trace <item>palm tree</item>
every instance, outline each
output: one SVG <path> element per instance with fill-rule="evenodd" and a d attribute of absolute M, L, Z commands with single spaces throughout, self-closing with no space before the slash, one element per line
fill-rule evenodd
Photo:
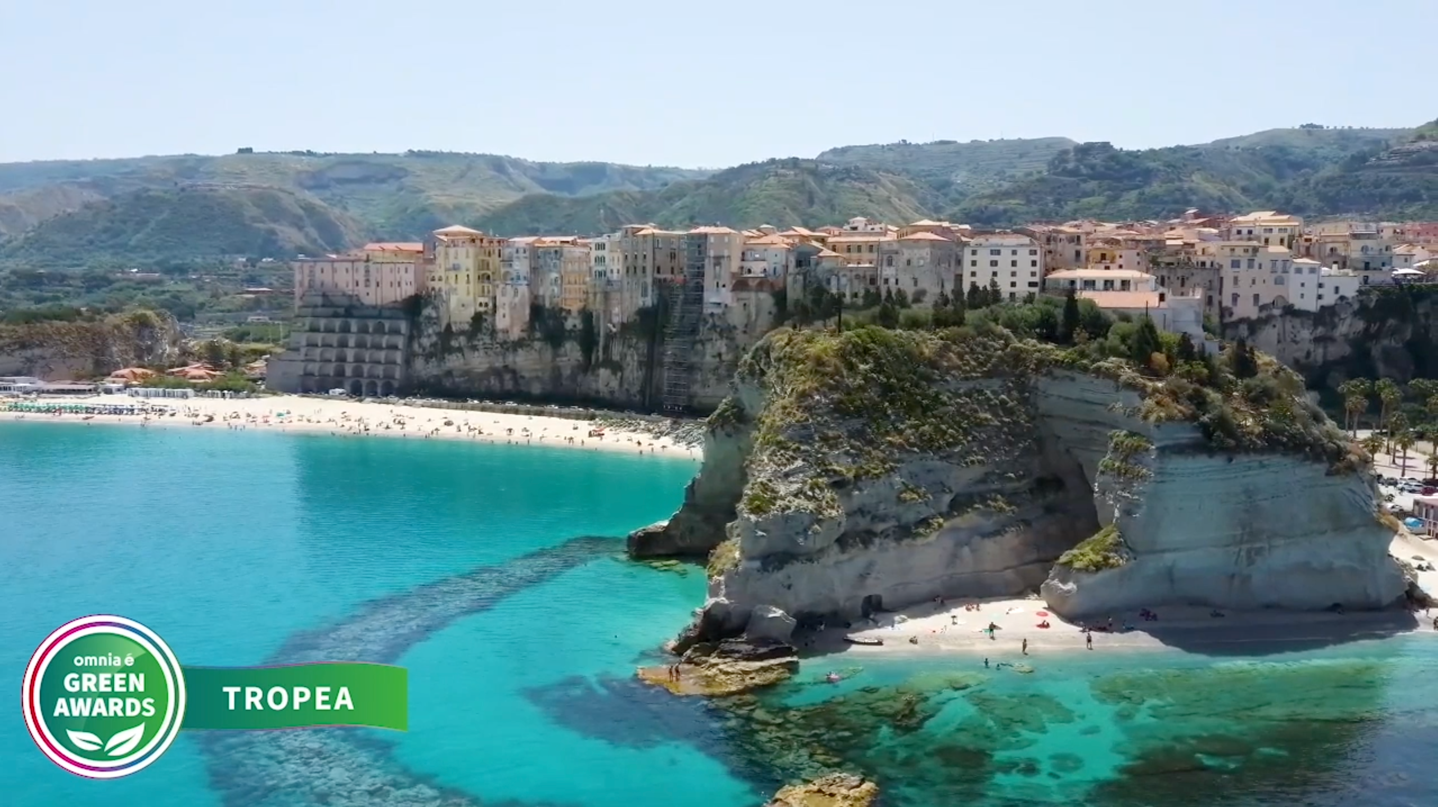
<path fill-rule="evenodd" d="M 1375 433 L 1371 433 L 1359 442 L 1365 450 L 1372 456 L 1376 458 L 1383 447 L 1383 438 Z"/>
<path fill-rule="evenodd" d="M 1402 400 L 1402 392 L 1392 380 L 1386 378 L 1377 380 L 1372 388 L 1378 397 L 1381 404 L 1379 428 L 1389 434 L 1392 434 L 1388 424 L 1389 409 Z"/>
<path fill-rule="evenodd" d="M 1386 435 L 1387 449 L 1390 456 L 1390 463 L 1396 462 L 1397 442 L 1400 435 L 1407 435 L 1409 439 L 1409 446 L 1412 446 L 1411 429 L 1407 416 L 1401 410 L 1392 414 L 1389 419 L 1389 428 Z"/>
<path fill-rule="evenodd" d="M 1405 428 L 1394 436 L 1394 442 L 1401 449 L 1402 453 L 1400 468 L 1400 477 L 1405 476 L 1409 450 L 1416 441 L 1416 437 L 1412 429 Z"/>
<path fill-rule="evenodd" d="M 1343 395 L 1343 400 L 1345 416 L 1345 426 L 1355 438 L 1359 426 L 1361 415 L 1368 410 L 1368 397 L 1371 392 L 1371 385 L 1368 380 L 1359 378 L 1346 380 L 1337 390 Z"/>

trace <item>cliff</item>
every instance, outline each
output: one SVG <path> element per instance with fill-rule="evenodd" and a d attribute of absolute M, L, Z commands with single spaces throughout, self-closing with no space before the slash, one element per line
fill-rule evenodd
<path fill-rule="evenodd" d="M 14 325 L 0 325 L 0 376 L 16 375 L 40 377 L 49 380 L 66 380 L 103 376 L 127 366 L 170 366 L 179 362 L 182 350 L 182 337 L 174 318 L 165 312 L 133 311 L 88 321 L 46 321 Z"/>
<path fill-rule="evenodd" d="M 631 550 L 648 555 L 710 551 L 709 601 L 680 646 L 747 631 L 752 638 L 786 639 L 795 625 L 835 617 L 849 620 L 931 599 L 1014 595 L 1041 588 L 1053 609 L 1068 618 L 1113 609 L 1187 602 L 1224 607 L 1383 607 L 1401 595 L 1404 581 L 1386 553 L 1391 534 L 1377 523 L 1375 489 L 1364 458 L 1304 395 L 1301 378 L 1264 356 L 1251 376 L 1237 379 L 1220 360 L 1184 362 L 1171 374 L 1137 370 L 1124 359 L 1104 358 L 1098 346 L 1065 350 L 990 328 L 936 333 L 863 329 L 840 334 L 782 329 L 765 338 L 741 363 L 731 395 L 710 418 L 710 449 L 681 509 L 667 525 L 634 535 Z"/>
<path fill-rule="evenodd" d="M 435 305 L 423 306 L 410 359 L 412 386 L 418 391 L 439 395 L 597 403 L 614 407 L 650 410 L 659 408 L 664 382 L 663 327 L 650 318 L 637 319 L 617 328 L 585 326 L 576 320 L 555 327 L 535 328 L 521 339 L 500 339 L 485 327 L 475 331 L 442 325 Z M 693 375 L 690 380 L 691 408 L 704 412 L 712 411 L 724 398 L 744 350 L 753 345 L 762 334 L 738 328 L 719 317 L 706 317 L 694 342 Z"/>
<path fill-rule="evenodd" d="M 1230 339 L 1245 338 L 1249 344 L 1272 355 L 1305 375 L 1314 386 L 1334 389 L 1348 378 L 1390 378 L 1402 383 L 1417 377 L 1428 378 L 1438 377 L 1438 290 L 1426 284 L 1402 287 L 1377 287 L 1364 290 L 1357 299 L 1342 301 L 1317 313 L 1290 310 L 1271 313 L 1255 319 L 1236 320 L 1224 324 L 1225 336 Z"/>

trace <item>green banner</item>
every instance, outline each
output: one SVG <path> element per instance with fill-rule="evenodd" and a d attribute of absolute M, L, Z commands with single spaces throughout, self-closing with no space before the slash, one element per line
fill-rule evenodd
<path fill-rule="evenodd" d="M 276 729 L 339 726 L 360 726 L 407 731 L 407 670 L 401 667 L 360 662 L 325 662 L 271 667 L 182 667 L 188 701 L 182 728 L 189 730 Z"/>

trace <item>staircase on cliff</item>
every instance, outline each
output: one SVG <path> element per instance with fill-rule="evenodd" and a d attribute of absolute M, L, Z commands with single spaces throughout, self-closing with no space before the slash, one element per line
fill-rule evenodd
<path fill-rule="evenodd" d="M 674 284 L 668 289 L 669 313 L 664 332 L 664 351 L 662 360 L 663 380 L 662 404 L 664 411 L 677 414 L 686 411 L 691 403 L 691 382 L 694 370 L 694 355 L 703 313 L 704 279 L 702 263 L 691 263 L 687 268 L 682 283 Z"/>

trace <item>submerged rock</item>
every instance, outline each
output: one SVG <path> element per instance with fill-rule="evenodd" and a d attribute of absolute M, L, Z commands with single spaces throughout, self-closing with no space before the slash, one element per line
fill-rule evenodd
<path fill-rule="evenodd" d="M 804 784 L 787 786 L 779 790 L 766 807 L 868 807 L 878 795 L 879 789 L 876 784 L 858 776 L 840 773 L 825 776 Z"/>
<path fill-rule="evenodd" d="M 647 683 L 660 686 L 677 695 L 693 695 L 714 697 L 735 695 L 780 683 L 792 677 L 800 668 L 795 648 L 782 642 L 728 640 L 714 644 L 697 644 L 688 649 L 676 665 L 668 666 L 641 667 L 637 671 L 638 678 Z"/>

